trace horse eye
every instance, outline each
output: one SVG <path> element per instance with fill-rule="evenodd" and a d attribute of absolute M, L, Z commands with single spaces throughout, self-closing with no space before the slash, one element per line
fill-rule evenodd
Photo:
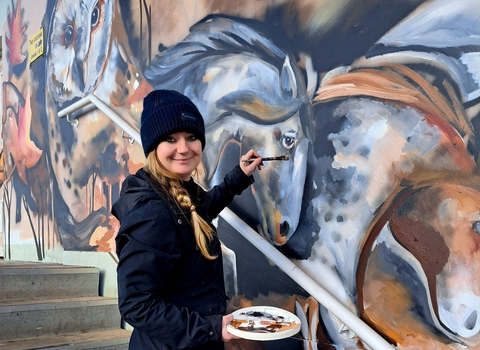
<path fill-rule="evenodd" d="M 475 221 L 473 224 L 473 228 L 479 235 L 480 233 L 480 221 Z"/>
<path fill-rule="evenodd" d="M 296 144 L 297 140 L 294 134 L 292 134 L 286 133 L 282 138 L 282 144 L 284 148 L 289 149 L 293 148 Z"/>
<path fill-rule="evenodd" d="M 64 43 L 66 47 L 70 46 L 73 43 L 74 39 L 74 31 L 73 26 L 69 24 L 70 25 L 67 25 L 64 31 Z"/>
<path fill-rule="evenodd" d="M 95 28 L 98 25 L 100 16 L 100 10 L 97 4 L 93 10 L 91 16 L 91 28 Z"/>

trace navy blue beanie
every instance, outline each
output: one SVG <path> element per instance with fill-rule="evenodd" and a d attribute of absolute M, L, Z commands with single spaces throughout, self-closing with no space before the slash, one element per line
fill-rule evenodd
<path fill-rule="evenodd" d="M 195 135 L 202 143 L 202 150 L 205 146 L 205 128 L 203 118 L 195 104 L 187 97 L 177 91 L 169 90 L 154 90 L 145 97 L 143 103 L 143 110 L 141 114 L 141 120 L 140 133 L 142 145 L 146 156 L 171 134 L 179 132 L 189 132 Z"/>

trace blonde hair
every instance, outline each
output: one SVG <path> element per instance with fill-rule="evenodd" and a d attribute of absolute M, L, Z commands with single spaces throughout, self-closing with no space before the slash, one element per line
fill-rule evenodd
<path fill-rule="evenodd" d="M 195 205 L 193 204 L 189 195 L 185 188 L 181 187 L 181 179 L 176 175 L 168 171 L 159 161 L 156 154 L 156 150 L 152 150 L 147 157 L 147 162 L 144 169 L 166 193 L 168 193 L 180 208 L 191 212 L 191 224 L 193 228 L 196 242 L 203 256 L 210 260 L 212 260 L 218 257 L 211 255 L 208 251 L 207 243 L 214 238 L 215 232 L 212 228 L 196 211 Z"/>

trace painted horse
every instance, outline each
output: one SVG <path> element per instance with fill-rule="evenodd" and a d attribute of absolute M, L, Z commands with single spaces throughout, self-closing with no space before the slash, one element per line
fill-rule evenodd
<path fill-rule="evenodd" d="M 227 171 L 237 164 L 241 153 L 253 148 L 263 156 L 288 155 L 289 161 L 265 163 L 263 170 L 258 174 L 252 190 L 259 212 L 260 232 L 273 244 L 282 245 L 291 237 L 298 227 L 301 215 L 307 181 L 307 167 L 312 144 L 311 127 L 311 98 L 302 74 L 293 57 L 274 43 L 258 28 L 259 22 L 235 19 L 219 16 L 209 16 L 192 27 L 185 39 L 156 56 L 145 76 L 154 88 L 165 88 L 177 90 L 190 97 L 198 107 L 205 119 L 207 144 L 203 156 L 203 167 L 197 176 L 201 184 L 207 189 L 222 180 Z M 244 210 L 244 214 L 251 215 L 251 210 Z"/>

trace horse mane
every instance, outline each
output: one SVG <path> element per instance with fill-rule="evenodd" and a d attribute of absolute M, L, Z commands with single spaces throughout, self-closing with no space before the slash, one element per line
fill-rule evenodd
<path fill-rule="evenodd" d="M 448 99 L 441 92 L 418 73 L 403 65 L 391 63 L 385 63 L 373 68 L 357 68 L 346 73 L 334 76 L 321 83 L 313 102 L 315 104 L 348 97 L 369 97 L 410 106 L 424 112 L 428 121 L 441 127 L 447 122 L 455 127 L 457 132 L 465 136 L 470 137 L 474 134 L 471 125 L 461 107 L 461 103 L 456 95 L 452 86 L 445 80 L 443 84 L 448 94 Z"/>

